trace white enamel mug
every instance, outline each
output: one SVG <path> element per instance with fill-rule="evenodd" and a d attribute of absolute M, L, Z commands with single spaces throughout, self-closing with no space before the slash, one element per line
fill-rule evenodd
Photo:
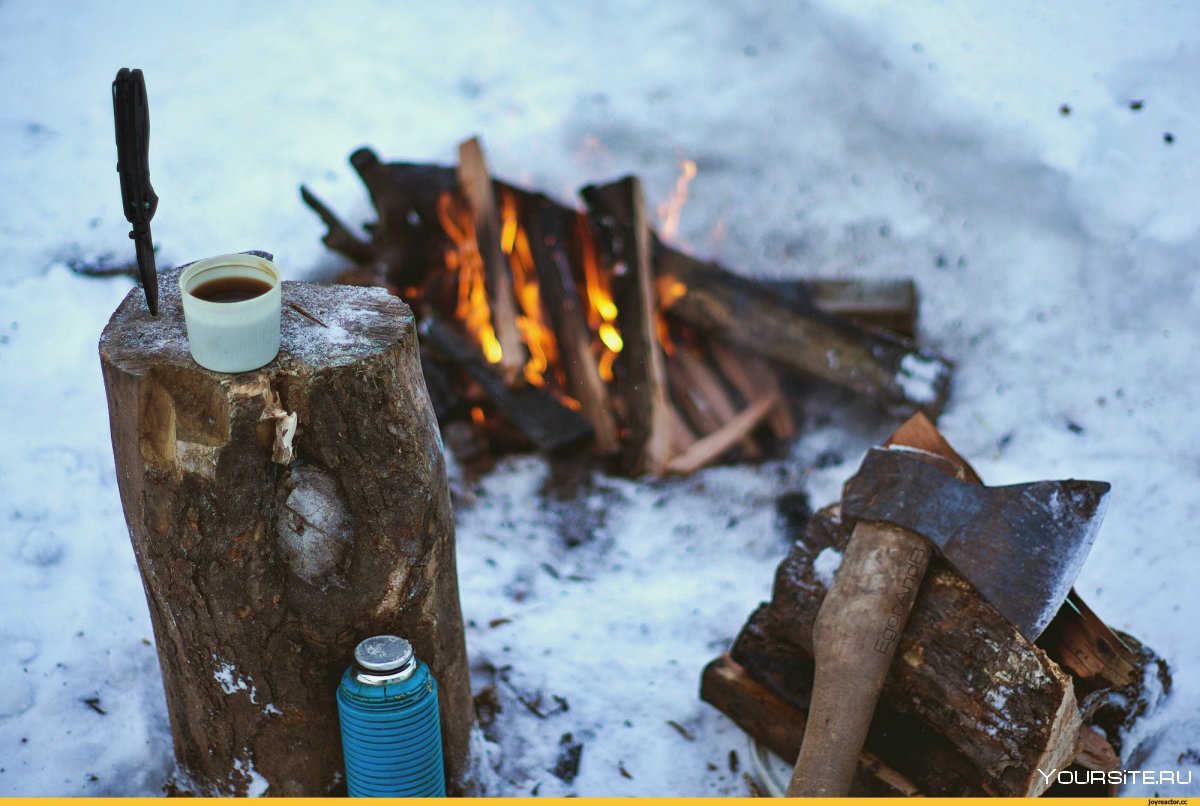
<path fill-rule="evenodd" d="M 272 362 L 280 348 L 281 278 L 278 269 L 271 261 L 259 256 L 244 254 L 229 254 L 204 259 L 190 265 L 180 273 L 179 284 L 190 350 L 195 362 L 212 371 L 231 373 L 254 370 Z M 216 302 L 198 298 L 193 292 L 208 282 L 241 276 L 269 284 L 269 290 L 255 297 L 235 302 Z"/>

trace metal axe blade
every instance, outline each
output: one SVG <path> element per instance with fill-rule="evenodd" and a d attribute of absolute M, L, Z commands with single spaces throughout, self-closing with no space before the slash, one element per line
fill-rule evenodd
<path fill-rule="evenodd" d="M 861 520 L 880 521 L 906 528 L 935 543 L 947 560 L 1030 641 L 1035 640 L 1050 622 L 1065 599 L 1093 543 L 1104 513 L 1110 484 L 1096 481 L 1046 481 L 991 488 L 962 482 L 908 451 L 891 449 L 870 449 L 858 473 L 845 484 L 842 514 Z"/>

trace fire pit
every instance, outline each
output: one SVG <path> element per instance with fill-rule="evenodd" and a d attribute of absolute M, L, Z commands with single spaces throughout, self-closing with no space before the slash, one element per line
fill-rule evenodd
<path fill-rule="evenodd" d="M 582 189 L 583 210 L 490 177 L 479 142 L 462 143 L 458 167 L 383 162 L 369 149 L 359 149 L 349 159 L 368 189 L 379 217 L 364 240 L 304 187 L 301 195 L 329 227 L 324 243 L 356 263 L 338 277 L 344 283 L 385 286 L 411 303 L 420 320 L 426 381 L 443 428 L 460 459 L 468 461 L 512 450 L 534 448 L 552 453 L 582 447 L 624 474 L 689 473 L 713 462 L 760 459 L 796 434 L 795 406 L 812 380 L 847 389 L 898 416 L 920 411 L 935 417 L 947 400 L 952 366 L 946 358 L 916 347 L 916 293 L 911 281 L 753 281 L 675 249 L 651 229 L 640 183 L 635 176 Z"/>

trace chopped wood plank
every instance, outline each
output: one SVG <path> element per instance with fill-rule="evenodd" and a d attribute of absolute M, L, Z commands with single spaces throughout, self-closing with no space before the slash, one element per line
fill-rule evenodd
<path fill-rule="evenodd" d="M 680 396 L 689 403 L 685 410 L 692 411 L 701 410 L 703 421 L 713 423 L 712 427 L 705 427 L 696 422 L 697 426 L 703 434 L 710 434 L 722 428 L 737 415 L 736 405 L 726 388 L 720 376 L 690 347 L 678 346 L 675 355 L 668 359 L 668 365 L 674 363 L 678 365 L 684 388 L 678 390 L 676 382 L 672 381 L 671 388 L 675 401 L 680 401 Z M 762 450 L 748 434 L 737 442 L 742 459 L 755 460 L 761 458 Z"/>
<path fill-rule="evenodd" d="M 775 397 L 765 397 L 749 405 L 719 429 L 699 439 L 681 454 L 673 458 L 667 465 L 668 472 L 686 475 L 716 460 L 719 456 L 742 440 L 761 423 L 767 414 L 778 403 Z"/>
<path fill-rule="evenodd" d="M 794 763 L 800 749 L 806 723 L 805 712 L 760 683 L 726 653 L 713 661 L 703 670 L 700 697 L 715 706 L 776 755 L 788 763 Z M 922 795 L 915 784 L 871 752 L 863 750 L 850 795 L 858 796 L 912 797 Z"/>
<path fill-rule="evenodd" d="M 726 345 L 713 341 L 709 345 L 710 352 L 722 373 L 749 403 L 766 396 L 775 395 L 779 402 L 768 414 L 766 422 L 777 439 L 787 441 L 796 435 L 796 425 L 775 373 L 768 363 L 753 354 L 744 352 L 738 354 Z"/>
<path fill-rule="evenodd" d="M 674 454 L 678 455 L 688 449 L 698 438 L 681 414 L 673 405 L 669 410 L 669 414 L 671 426 L 671 448 Z"/>
<path fill-rule="evenodd" d="M 1134 653 L 1087 605 L 1073 589 L 1064 606 L 1047 627 L 1038 643 L 1053 657 L 1079 679 L 1079 687 L 1084 694 L 1098 688 L 1122 688 L 1133 682 L 1139 673 L 1140 666 Z"/>

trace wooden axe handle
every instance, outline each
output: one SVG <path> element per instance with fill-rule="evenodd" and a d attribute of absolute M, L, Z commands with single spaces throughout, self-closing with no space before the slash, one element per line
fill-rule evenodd
<path fill-rule="evenodd" d="M 815 679 L 807 724 L 787 797 L 823 797 L 847 795 L 887 672 L 933 552 L 929 543 L 916 533 L 887 524 L 861 521 L 855 525 L 840 566 L 822 604 L 814 626 Z"/>

